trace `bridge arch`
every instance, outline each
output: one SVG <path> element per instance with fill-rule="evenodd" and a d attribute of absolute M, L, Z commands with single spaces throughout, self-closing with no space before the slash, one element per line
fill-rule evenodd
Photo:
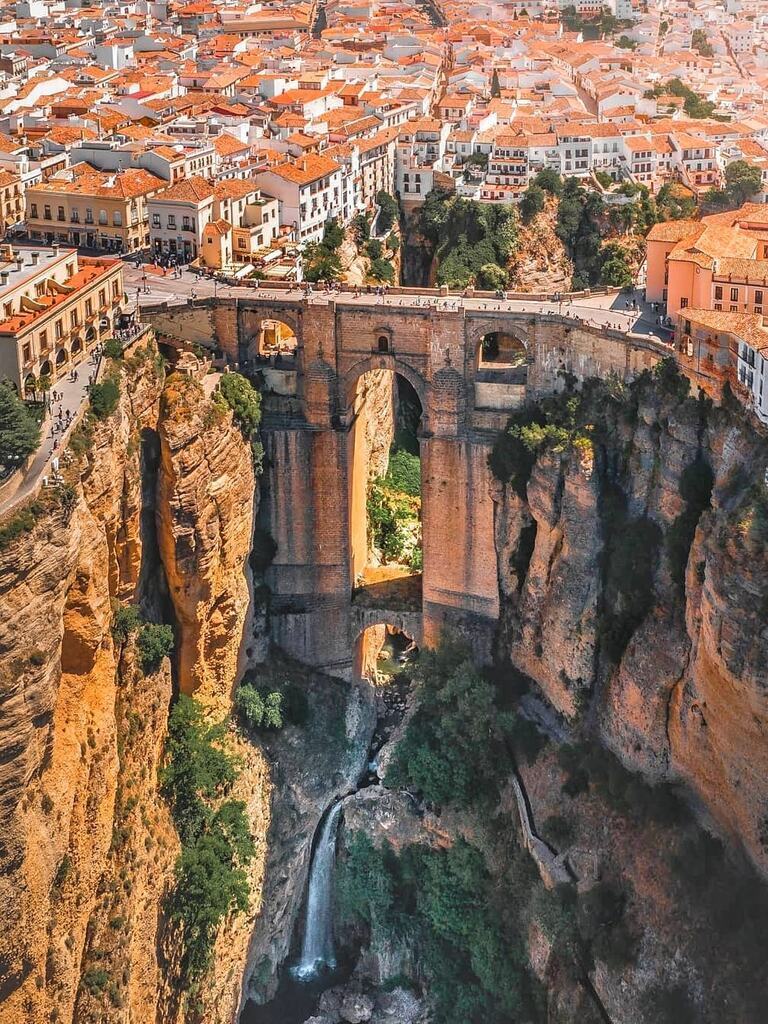
<path fill-rule="evenodd" d="M 380 353 L 376 352 L 366 358 L 358 360 L 348 368 L 342 379 L 340 398 L 345 416 L 349 414 L 353 406 L 357 381 L 371 370 L 383 369 L 388 370 L 404 378 L 412 386 L 418 397 L 422 408 L 422 432 L 428 432 L 428 384 L 420 371 L 392 353 Z"/>

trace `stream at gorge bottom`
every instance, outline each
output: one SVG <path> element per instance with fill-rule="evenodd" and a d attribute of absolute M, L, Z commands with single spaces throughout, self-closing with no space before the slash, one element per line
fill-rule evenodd
<path fill-rule="evenodd" d="M 402 633 L 394 632 L 388 635 L 379 655 L 376 680 L 372 682 L 377 692 L 377 717 L 364 768 L 356 786 L 332 802 L 325 810 L 318 823 L 313 837 L 308 878 L 301 911 L 296 922 L 289 955 L 279 969 L 277 988 L 272 998 L 261 1005 L 249 998 L 241 1013 L 238 1024 L 302 1024 L 317 1012 L 319 1002 L 324 992 L 350 980 L 358 959 L 351 950 L 337 949 L 333 939 L 335 868 L 339 829 L 342 825 L 344 801 L 363 789 L 380 782 L 375 763 L 379 752 L 403 716 L 411 680 L 405 667 L 416 650 L 411 640 Z"/>

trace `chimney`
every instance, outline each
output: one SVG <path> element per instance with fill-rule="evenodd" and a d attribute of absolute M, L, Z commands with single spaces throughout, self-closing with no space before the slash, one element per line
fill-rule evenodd
<path fill-rule="evenodd" d="M 0 286 L 7 286 L 9 278 L 9 273 L 6 269 L 0 272 Z"/>
<path fill-rule="evenodd" d="M 57 243 L 53 243 L 52 246 L 52 254 L 54 258 L 58 256 L 59 254 L 59 244 Z"/>
<path fill-rule="evenodd" d="M 31 252 L 31 262 L 33 266 L 37 266 L 39 262 L 40 255 L 38 251 Z"/>

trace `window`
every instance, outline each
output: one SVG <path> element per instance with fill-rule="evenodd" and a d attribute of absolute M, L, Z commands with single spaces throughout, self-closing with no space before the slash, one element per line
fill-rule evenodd
<path fill-rule="evenodd" d="M 92 208 L 85 208 L 85 224 L 93 224 L 93 212 Z"/>
<path fill-rule="evenodd" d="M 113 226 L 120 227 L 122 226 L 122 211 L 115 211 L 113 214 Z"/>
<path fill-rule="evenodd" d="M 42 352 L 47 351 L 48 347 L 48 343 L 47 330 L 40 331 L 39 340 L 40 348 Z"/>
<path fill-rule="evenodd" d="M 183 216 L 183 230 L 191 230 L 191 222 L 189 216 Z"/>
<path fill-rule="evenodd" d="M 384 335 L 378 337 L 377 346 L 379 353 L 385 353 L 389 352 L 389 338 Z"/>
<path fill-rule="evenodd" d="M 238 237 L 238 248 L 243 249 L 247 248 L 246 247 L 246 241 L 244 238 L 240 237 L 239 239 Z"/>
<path fill-rule="evenodd" d="M 64 206 L 59 205 L 57 209 L 57 218 L 60 222 L 65 220 L 65 213 Z"/>
<path fill-rule="evenodd" d="M 176 219 L 175 215 L 171 214 L 168 217 L 168 228 L 176 228 Z"/>
<path fill-rule="evenodd" d="M 722 311 L 722 303 L 717 303 L 717 301 L 714 305 L 715 312 L 716 311 Z"/>
<path fill-rule="evenodd" d="M 152 218 L 152 226 L 156 228 L 161 228 L 161 222 L 160 215 L 156 213 L 153 213 Z"/>
<path fill-rule="evenodd" d="M 86 311 L 86 316 L 91 316 L 93 312 L 93 304 L 91 298 L 87 298 L 85 303 Z"/>
<path fill-rule="evenodd" d="M 98 221 L 99 225 L 107 225 L 108 221 L 107 210 L 101 209 L 99 213 Z"/>
<path fill-rule="evenodd" d="M 49 220 L 51 219 L 51 209 L 50 205 L 45 205 L 44 208 L 44 219 Z"/>
<path fill-rule="evenodd" d="M 70 313 L 70 321 L 71 329 L 76 329 L 78 325 L 78 314 L 77 310 L 72 310 Z"/>
<path fill-rule="evenodd" d="M 79 223 L 79 211 L 74 208 L 71 212 L 71 223 Z"/>
<path fill-rule="evenodd" d="M 25 364 L 31 362 L 31 346 L 28 342 L 23 345 L 23 360 Z"/>
<path fill-rule="evenodd" d="M 66 266 L 66 274 L 68 278 L 72 277 L 74 273 L 74 264 L 69 262 Z"/>
<path fill-rule="evenodd" d="M 117 280 L 113 280 L 111 285 L 112 289 L 112 297 L 117 298 L 119 294 L 118 282 Z"/>
<path fill-rule="evenodd" d="M 715 289 L 714 296 L 716 300 L 721 300 L 723 297 L 723 290 L 722 286 L 716 286 Z"/>
<path fill-rule="evenodd" d="M 755 290 L 754 300 L 755 304 L 762 305 L 763 301 L 763 290 Z"/>
<path fill-rule="evenodd" d="M 730 302 L 737 302 L 739 297 L 739 288 L 730 288 Z"/>
<path fill-rule="evenodd" d="M 55 336 L 56 340 L 60 340 L 63 336 L 63 323 L 61 319 L 57 319 L 54 326 Z"/>
<path fill-rule="evenodd" d="M 686 308 L 689 304 L 689 302 L 688 298 L 684 297 L 682 298 L 681 299 L 681 308 Z"/>
<path fill-rule="evenodd" d="M 38 208 L 36 203 L 32 203 L 30 208 L 31 210 L 31 215 L 34 219 L 38 217 Z"/>
<path fill-rule="evenodd" d="M 106 293 L 105 289 L 100 289 L 98 294 L 99 304 L 102 307 L 106 305 Z"/>

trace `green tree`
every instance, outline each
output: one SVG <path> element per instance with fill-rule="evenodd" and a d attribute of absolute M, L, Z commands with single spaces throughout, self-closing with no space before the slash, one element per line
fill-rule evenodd
<path fill-rule="evenodd" d="M 555 170 L 551 168 L 546 168 L 537 173 L 532 184 L 555 196 L 560 195 L 563 189 L 563 182 L 559 173 Z"/>
<path fill-rule="evenodd" d="M 261 421 L 261 397 L 246 378 L 239 373 L 229 372 L 221 376 L 219 383 L 219 392 L 227 404 L 233 411 L 234 419 L 247 439 L 251 438 L 256 431 Z"/>
<path fill-rule="evenodd" d="M 332 218 L 327 220 L 324 226 L 322 245 L 328 250 L 334 252 L 340 248 L 344 240 L 344 230 L 341 224 L 337 218 Z"/>
<path fill-rule="evenodd" d="M 236 709 L 250 728 L 281 729 L 284 723 L 284 701 L 283 694 L 278 691 L 270 691 L 261 692 L 255 687 L 249 684 L 243 684 L 238 688 L 235 698 Z"/>
<path fill-rule="evenodd" d="M 692 49 L 696 50 L 702 57 L 714 57 L 714 49 L 708 41 L 706 33 L 703 29 L 694 29 L 692 35 Z"/>
<path fill-rule="evenodd" d="M 141 629 L 138 635 L 137 646 L 140 666 L 144 673 L 150 673 L 158 670 L 164 658 L 170 655 L 174 646 L 174 638 L 172 626 L 163 624 L 147 623 Z"/>
<path fill-rule="evenodd" d="M 387 236 L 386 243 L 386 248 L 393 253 L 397 252 L 400 248 L 400 240 L 397 234 L 392 232 Z"/>
<path fill-rule="evenodd" d="M 539 185 L 531 184 L 523 194 L 520 204 L 520 215 L 524 223 L 528 223 L 539 213 L 544 209 L 545 203 L 545 190 Z"/>
<path fill-rule="evenodd" d="M 122 643 L 128 640 L 130 636 L 137 632 L 142 624 L 142 619 L 138 608 L 134 605 L 119 605 L 114 609 L 112 624 L 112 634 L 115 640 Z"/>
<path fill-rule="evenodd" d="M 40 442 L 40 428 L 32 415 L 18 396 L 12 385 L 6 381 L 0 381 L 0 465 L 7 473 L 17 467 L 31 454 L 36 450 Z"/>
<path fill-rule="evenodd" d="M 494 688 L 477 670 L 462 645 L 444 641 L 436 651 L 421 652 L 414 675 L 418 708 L 393 756 L 385 780 L 386 786 L 417 789 L 429 802 L 464 807 L 477 798 L 493 798 L 504 775 L 504 766 L 510 764 L 505 735 L 511 720 L 497 707 Z"/>
<path fill-rule="evenodd" d="M 95 383 L 90 387 L 89 398 L 92 413 L 100 420 L 105 420 L 116 410 L 119 399 L 119 386 L 115 378 L 109 377 L 101 383 Z"/>
<path fill-rule="evenodd" d="M 504 290 L 507 286 L 509 282 L 509 275 L 506 270 L 495 263 L 484 264 L 478 271 L 477 282 L 479 288 L 491 291 L 497 291 Z"/>
<path fill-rule="evenodd" d="M 737 160 L 728 165 L 725 170 L 726 190 L 733 204 L 739 206 L 759 193 L 762 188 L 762 176 L 760 168 L 750 164 L 743 160 Z"/>
<path fill-rule="evenodd" d="M 380 235 L 391 230 L 398 218 L 399 210 L 397 202 L 389 193 L 384 190 L 380 190 L 376 196 L 376 203 L 379 208 L 377 227 Z"/>
<path fill-rule="evenodd" d="M 386 283 L 393 283 L 395 278 L 395 273 L 393 265 L 389 260 L 382 258 L 378 258 L 371 261 L 369 272 L 369 276 L 374 280 Z"/>

